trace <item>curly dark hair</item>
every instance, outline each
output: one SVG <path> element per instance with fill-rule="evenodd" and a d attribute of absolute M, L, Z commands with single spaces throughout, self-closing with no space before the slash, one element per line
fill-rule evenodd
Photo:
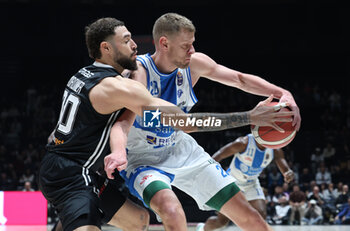
<path fill-rule="evenodd" d="M 121 21 L 114 18 L 110 18 L 109 17 L 105 18 L 101 18 L 92 23 L 88 26 L 85 27 L 85 34 L 86 44 L 88 49 L 89 55 L 91 58 L 96 59 L 101 58 L 100 46 L 101 42 L 106 41 L 106 38 L 107 40 L 109 36 L 115 35 L 115 28 L 119 26 L 124 26 L 124 22 Z"/>

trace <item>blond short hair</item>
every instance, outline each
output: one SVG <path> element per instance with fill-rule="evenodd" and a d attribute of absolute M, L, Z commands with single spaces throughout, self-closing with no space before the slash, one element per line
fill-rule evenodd
<path fill-rule="evenodd" d="M 158 18 L 155 22 L 152 33 L 153 34 L 153 38 L 155 42 L 159 40 L 161 36 L 167 36 L 169 37 L 178 33 L 182 30 L 185 30 L 191 32 L 195 32 L 196 30 L 191 20 L 190 20 L 184 16 L 180 15 L 176 13 L 166 13 Z"/>

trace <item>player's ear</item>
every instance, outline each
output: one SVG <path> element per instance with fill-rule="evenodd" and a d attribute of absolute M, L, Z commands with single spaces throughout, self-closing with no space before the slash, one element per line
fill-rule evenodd
<path fill-rule="evenodd" d="M 159 41 L 159 45 L 161 49 L 168 49 L 168 41 L 167 37 L 163 36 L 161 37 L 160 37 Z"/>
<path fill-rule="evenodd" d="M 108 52 L 110 50 L 109 43 L 105 41 L 101 42 L 100 46 L 101 52 Z"/>

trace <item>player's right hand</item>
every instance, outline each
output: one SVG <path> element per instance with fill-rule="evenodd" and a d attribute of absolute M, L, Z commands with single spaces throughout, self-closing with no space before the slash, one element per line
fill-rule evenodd
<path fill-rule="evenodd" d="M 294 178 L 294 172 L 291 170 L 288 171 L 284 173 L 283 172 L 284 180 L 286 183 L 290 183 Z"/>
<path fill-rule="evenodd" d="M 292 117 L 294 113 L 291 111 L 280 111 L 279 109 L 283 107 L 290 106 L 287 104 L 279 104 L 272 107 L 267 105 L 274 99 L 273 95 L 270 95 L 267 99 L 258 103 L 255 107 L 255 108 L 250 111 L 250 115 L 251 123 L 252 125 L 263 126 L 267 126 L 272 127 L 278 131 L 284 134 L 284 130 L 278 126 L 277 126 L 276 122 L 289 122 L 293 121 Z"/>
<path fill-rule="evenodd" d="M 104 168 L 108 178 L 110 179 L 114 179 L 113 172 L 114 174 L 115 170 L 116 168 L 119 172 L 120 171 L 124 170 L 127 166 L 127 164 L 126 151 L 122 152 L 115 152 L 108 155 L 104 158 Z"/>

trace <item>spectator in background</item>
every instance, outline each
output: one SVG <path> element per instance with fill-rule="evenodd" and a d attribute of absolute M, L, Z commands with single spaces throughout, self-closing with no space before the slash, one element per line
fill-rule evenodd
<path fill-rule="evenodd" d="M 309 202 L 307 207 L 305 211 L 305 215 L 303 219 L 304 224 L 309 225 L 314 225 L 321 224 L 323 219 L 322 210 L 320 206 L 318 206 L 316 200 L 312 199 Z"/>
<path fill-rule="evenodd" d="M 284 195 L 283 190 L 281 186 L 276 186 L 274 189 L 274 193 L 271 198 L 271 196 L 266 197 L 268 200 L 267 211 L 267 215 L 271 217 L 272 219 L 268 219 L 268 223 L 271 224 L 275 224 L 275 222 L 273 220 L 274 217 L 276 213 L 276 205 L 278 205 L 280 200 Z"/>
<path fill-rule="evenodd" d="M 334 190 L 333 193 L 336 199 L 338 198 L 338 197 L 341 193 L 343 189 L 343 182 L 339 181 L 341 182 L 338 182 L 337 186 Z"/>
<path fill-rule="evenodd" d="M 316 182 L 317 181 L 314 180 L 310 181 L 309 188 L 305 190 L 305 192 L 307 196 L 308 199 L 313 193 L 313 190 L 315 186 L 317 186 Z"/>
<path fill-rule="evenodd" d="M 320 193 L 319 187 L 317 185 L 315 186 L 314 186 L 312 191 L 310 195 L 308 196 L 308 200 L 311 201 L 311 200 L 315 200 L 319 206 L 323 206 L 325 202 L 324 199 Z"/>
<path fill-rule="evenodd" d="M 322 184 L 321 187 L 321 193 L 326 203 L 334 204 L 335 205 L 336 198 L 337 198 L 334 193 L 334 184 L 332 183 L 328 184 Z"/>
<path fill-rule="evenodd" d="M 330 201 L 333 199 L 335 200 L 335 198 L 331 192 L 333 189 L 333 183 L 325 184 L 327 183 L 322 183 L 320 186 L 320 193 L 325 201 L 325 202 Z"/>
<path fill-rule="evenodd" d="M 275 210 L 276 212 L 274 217 L 273 218 L 274 223 L 277 224 L 287 225 L 289 221 L 290 211 L 290 206 L 286 197 L 287 196 L 282 196 L 279 200 L 278 204 L 276 205 Z"/>
<path fill-rule="evenodd" d="M 33 184 L 35 179 L 35 175 L 32 172 L 30 168 L 27 168 L 20 178 L 19 183 L 22 184 L 23 184 L 28 181 L 32 183 L 30 184 Z"/>
<path fill-rule="evenodd" d="M 287 196 L 285 195 L 281 186 L 276 186 L 274 192 L 274 194 L 272 198 L 272 201 L 277 204 L 282 197 L 283 196 L 285 196 L 287 199 Z"/>
<path fill-rule="evenodd" d="M 342 191 L 341 192 L 336 200 L 336 206 L 338 207 L 346 203 L 347 203 L 349 196 L 349 194 L 348 185 L 344 184 L 342 187 Z"/>
<path fill-rule="evenodd" d="M 334 163 L 334 159 L 336 151 L 335 147 L 329 142 L 328 141 L 326 147 L 324 147 L 322 154 L 324 158 L 324 161 L 328 163 L 329 164 L 330 164 Z"/>
<path fill-rule="evenodd" d="M 317 167 L 321 164 L 320 163 L 324 162 L 324 156 L 322 152 L 321 153 L 321 148 L 317 147 L 316 147 L 314 151 L 311 155 L 311 161 L 312 173 L 315 174 L 316 172 Z"/>
<path fill-rule="evenodd" d="M 296 212 L 300 213 L 299 214 L 298 219 L 299 220 L 298 224 L 301 224 L 302 219 L 304 216 L 305 211 L 306 207 L 306 196 L 304 192 L 300 191 L 300 189 L 299 185 L 295 184 L 294 186 L 293 184 L 293 191 L 290 193 L 289 202 L 291 209 L 290 222 L 291 226 L 293 223 L 294 225 Z"/>
<path fill-rule="evenodd" d="M 335 218 L 335 224 L 350 224 L 350 198 L 348 198 L 348 200 L 347 204 L 345 204 L 342 208 L 342 209 L 339 213 Z"/>
<path fill-rule="evenodd" d="M 337 197 L 338 197 L 338 193 L 336 193 L 336 189 L 334 189 L 334 185 L 335 184 L 332 183 L 328 184 L 328 188 L 327 188 L 329 195 L 330 193 L 329 197 L 334 199 L 334 203 Z"/>
<path fill-rule="evenodd" d="M 324 163 L 321 163 L 320 167 L 317 173 L 316 174 L 316 184 L 319 185 L 320 185 L 324 183 L 326 184 L 330 184 L 332 181 L 331 175 L 329 171 L 325 169 L 327 168 L 325 167 Z"/>
<path fill-rule="evenodd" d="M 321 194 L 325 202 L 323 206 L 324 217 L 324 221 L 332 221 L 337 211 L 336 210 L 335 202 L 336 198 L 334 196 L 331 192 L 333 191 L 333 183 L 331 183 L 328 185 L 324 183 L 321 185 L 320 195 Z"/>
<path fill-rule="evenodd" d="M 21 190 L 27 192 L 35 191 L 32 187 L 32 186 L 30 181 L 26 181 L 24 184 L 24 188 Z"/>
<path fill-rule="evenodd" d="M 308 168 L 303 168 L 302 173 L 300 175 L 299 182 L 301 186 L 301 189 L 304 191 L 308 189 L 310 185 L 310 182 L 313 180 L 313 176 L 310 172 Z"/>

